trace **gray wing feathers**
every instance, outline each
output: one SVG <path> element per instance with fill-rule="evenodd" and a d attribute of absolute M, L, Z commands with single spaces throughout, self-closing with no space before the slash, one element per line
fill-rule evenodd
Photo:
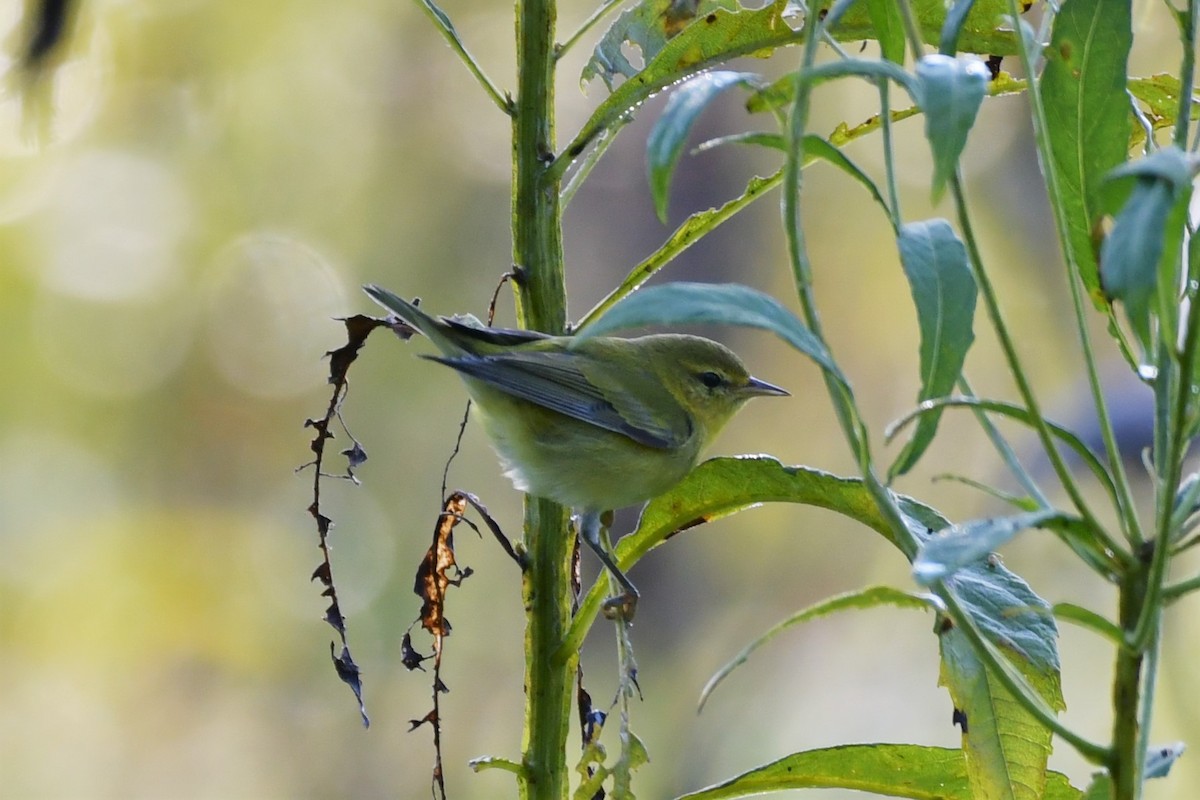
<path fill-rule="evenodd" d="M 634 441 L 653 448 L 666 449 L 680 445 L 679 437 L 667 427 L 653 424 L 644 418 L 634 422 L 623 416 L 601 392 L 573 363 L 573 357 L 565 354 L 546 353 L 530 354 L 513 353 L 481 356 L 446 357 L 425 356 L 511 395 L 565 415 L 626 436 Z"/>

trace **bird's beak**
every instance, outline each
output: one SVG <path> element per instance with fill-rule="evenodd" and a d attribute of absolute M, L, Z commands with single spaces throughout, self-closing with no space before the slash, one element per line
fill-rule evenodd
<path fill-rule="evenodd" d="M 750 396 L 790 396 L 789 392 L 777 386 L 751 376 L 746 384 L 741 391 Z"/>

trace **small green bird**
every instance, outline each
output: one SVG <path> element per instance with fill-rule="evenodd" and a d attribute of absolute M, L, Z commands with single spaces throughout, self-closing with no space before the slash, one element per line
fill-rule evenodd
<path fill-rule="evenodd" d="M 606 511 L 642 503 L 672 488 L 694 467 L 703 449 L 742 405 L 754 396 L 787 396 L 787 391 L 751 376 L 736 354 L 715 341 L 691 335 L 661 334 L 633 338 L 597 337 L 580 340 L 528 331 L 481 327 L 476 320 L 435 318 L 395 294 L 374 285 L 366 285 L 366 293 L 395 316 L 429 338 L 442 355 L 425 357 L 456 369 L 463 379 L 508 477 L 519 490 L 571 507 L 579 514 L 581 536 L 625 589 L 625 595 L 608 601 L 632 614 L 639 593 L 600 542 L 600 515 Z"/>

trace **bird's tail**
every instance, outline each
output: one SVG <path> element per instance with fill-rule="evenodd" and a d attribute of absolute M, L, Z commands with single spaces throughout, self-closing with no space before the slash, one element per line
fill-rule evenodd
<path fill-rule="evenodd" d="M 416 330 L 429 338 L 440 349 L 444 349 L 448 344 L 450 353 L 459 350 L 445 332 L 446 323 L 431 316 L 414 304 L 375 284 L 367 284 L 362 288 L 373 300 Z"/>

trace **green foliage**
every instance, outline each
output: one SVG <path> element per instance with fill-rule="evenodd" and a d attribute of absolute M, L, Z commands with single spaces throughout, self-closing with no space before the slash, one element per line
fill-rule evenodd
<path fill-rule="evenodd" d="M 1130 326 L 1141 343 L 1148 364 L 1152 361 L 1152 318 L 1161 318 L 1173 301 L 1169 291 L 1172 269 L 1183 241 L 1187 210 L 1192 191 L 1192 179 L 1200 168 L 1200 159 L 1169 146 L 1145 158 L 1114 170 L 1109 179 L 1133 178 L 1134 184 L 1116 217 L 1111 231 L 1101 248 L 1102 284 L 1107 297 L 1123 303 Z M 1160 298 L 1160 289 L 1167 289 L 1168 295 Z"/>
<path fill-rule="evenodd" d="M 717 208 L 696 212 L 579 323 L 576 340 L 649 325 L 726 324 L 769 330 L 817 364 L 860 476 L 844 477 L 763 457 L 708 460 L 645 507 L 637 526 L 614 550 L 622 570 L 682 531 L 768 501 L 826 508 L 879 533 L 905 559 L 928 595 L 882 586 L 843 594 L 799 611 L 756 638 L 712 678 L 703 698 L 752 653 L 795 624 L 832 613 L 889 604 L 935 610 L 940 673 L 963 733 L 960 750 L 878 743 L 798 752 L 686 797 L 732 797 L 787 788 L 841 787 L 912 798 L 1081 798 L 1085 793 L 1046 768 L 1055 735 L 1105 771 L 1085 795 L 1134 800 L 1145 777 L 1165 773 L 1179 752 L 1150 750 L 1144 738 L 1153 704 L 1153 675 L 1171 546 L 1192 534 L 1199 483 L 1180 478 L 1187 439 L 1200 423 L 1200 320 L 1189 309 L 1197 297 L 1198 249 L 1185 215 L 1200 160 L 1188 147 L 1197 0 L 1178 18 L 1184 43 L 1180 81 L 1171 76 L 1130 77 L 1126 66 L 1133 40 L 1128 3 L 1070 0 L 1048 15 L 1050 46 L 1040 52 L 1012 0 L 884 2 L 838 3 L 807 16 L 786 0 L 751 9 L 733 1 L 648 0 L 632 4 L 601 36 L 582 74 L 584 84 L 598 77 L 610 91 L 561 151 L 526 162 L 530 185 L 550 199 L 545 224 L 558 225 L 557 190 L 570 169 L 579 182 L 647 98 L 677 83 L 647 142 L 649 189 L 659 219 L 665 219 L 670 187 L 695 120 L 715 99 L 737 85 L 752 92 L 746 109 L 765 114 L 777 130 L 738 131 L 704 145 L 748 144 L 765 148 L 784 162 L 769 178 L 748 178 L 746 191 Z M 1045 419 L 1021 352 L 1035 348 L 1009 327 L 975 230 L 959 163 L 988 98 L 1026 89 L 1073 305 L 1069 317 L 1082 343 L 1081 373 L 1091 388 L 1101 423 L 1104 453 L 1094 452 L 1079 434 Z M 848 375 L 823 331 L 814 283 L 828 267 L 809 256 L 802 222 L 803 168 L 820 159 L 864 187 L 890 223 L 915 308 L 920 344 L 918 407 L 887 430 L 887 439 L 912 422 L 912 435 L 880 479 L 882 469 Z M 641 288 L 666 263 L 778 185 L 783 188 L 784 230 L 800 316 L 773 297 L 743 285 L 676 282 Z M 984 487 L 992 496 L 1013 498 L 1021 513 L 952 523 L 933 506 L 889 488 L 936 445 L 940 419 L 947 408 L 969 408 L 1026 496 L 1014 498 L 999 487 Z M 1141 347 L 1140 374 L 1156 392 L 1156 440 L 1151 459 L 1157 491 L 1149 520 L 1139 517 L 1101 390 L 1088 299 L 1103 312 L 1120 302 L 1127 329 L 1109 315 L 1114 351 L 1128 356 L 1130 334 Z M 1056 615 L 1100 634 L 1113 648 L 1117 663 L 1112 739 L 1101 745 L 1064 723 Z M 1069 602 L 1052 606 L 992 553 L 1029 528 L 1049 530 L 1103 582 L 1115 583 L 1121 593 L 1118 619 Z M 956 221 L 905 222 L 897 178 L 894 122 L 920 113 L 925 137 L 933 155 L 931 195 L 952 201 Z M 878 86 L 881 114 L 823 137 L 806 129 L 817 89 L 850 77 Z M 975 398 L 964 376 L 981 299 L 1017 399 Z M 617 796 L 632 796 L 631 770 L 646 758 L 621 709 L 622 758 L 609 767 L 598 744 L 587 742 L 577 797 L 609 785 Z M 1062 492 L 1044 490 L 990 419 L 1013 420 L 1036 434 Z M 571 664 L 603 606 L 605 585 L 588 589 L 549 658 L 555 668 Z M 710 70 L 744 56 L 769 58 L 792 45 L 803 45 L 800 66 L 771 82 L 750 71 Z M 871 175 L 842 151 L 849 141 L 879 132 L 884 153 L 882 178 Z M 977 56 L 1019 54 L 1032 85 L 988 73 Z M 819 42 L 877 41 L 882 59 L 830 49 L 830 58 L 818 62 Z M 1099 481 L 1100 498 L 1088 498 L 1064 456 L 1068 452 Z M 890 85 L 901 86 L 917 106 L 893 112 Z M 1150 155 L 1122 168 L 1138 132 Z M 526 796 L 545 796 L 533 775 L 521 775 Z M 526 741 L 537 740 L 539 720 L 527 719 Z M 1172 587 L 1183 593 L 1199 582 L 1192 578 Z M 1172 127 L 1173 145 L 1153 140 Z M 584 30 L 615 6 L 603 5 Z M 934 41 L 943 53 L 925 54 L 924 45 Z M 436 13 L 443 33 L 455 30 Z"/>
<path fill-rule="evenodd" d="M 1052 158 L 1049 165 L 1062 197 L 1059 211 L 1065 218 L 1069 233 L 1067 242 L 1073 263 L 1096 307 L 1104 307 L 1092 230 L 1100 218 L 1100 185 L 1108 172 L 1126 159 L 1130 128 L 1129 101 L 1125 94 L 1127 58 L 1132 42 L 1129 4 L 1113 4 L 1099 0 L 1071 0 L 1057 16 L 1040 85 L 1049 120 L 1049 148 Z"/>
<path fill-rule="evenodd" d="M 681 796 L 678 800 L 722 800 L 790 789 L 823 788 L 844 788 L 915 800 L 977 800 L 961 752 L 957 750 L 916 745 L 880 743 L 838 746 L 793 754 L 738 776 L 716 786 Z M 1045 780 L 1043 800 L 1076 800 L 1082 796 L 1061 773 L 1050 772 Z"/>
<path fill-rule="evenodd" d="M 647 145 L 647 162 L 651 190 L 659 220 L 666 222 L 669 183 L 693 124 L 705 107 L 726 90 L 738 85 L 756 85 L 756 76 L 744 73 L 714 71 L 701 74 L 673 93 L 650 135 Z"/>
<path fill-rule="evenodd" d="M 949 180 L 956 170 L 969 133 L 985 95 L 988 78 L 986 69 L 977 61 L 960 61 L 950 56 L 936 54 L 924 57 L 916 65 L 917 81 L 913 91 L 925 116 L 925 134 L 934 153 L 933 196 L 935 201 L 941 197 Z"/>
<path fill-rule="evenodd" d="M 918 403 L 946 396 L 951 392 L 960 377 L 967 352 L 974 339 L 973 323 L 977 290 L 963 245 L 945 220 L 932 220 L 904 225 L 897 238 L 900 258 L 917 309 L 921 338 L 920 352 L 921 384 Z M 905 473 L 914 465 L 933 439 L 940 415 L 940 408 L 935 408 L 921 416 L 913 435 L 889 470 L 890 477 Z"/>
<path fill-rule="evenodd" d="M 676 282 L 643 289 L 619 302 L 597 321 L 576 333 L 576 339 L 580 341 L 621 330 L 649 325 L 724 324 L 760 328 L 770 331 L 801 352 L 807 355 L 830 374 L 845 382 L 826 348 L 798 319 L 773 297 L 741 285 Z"/>

